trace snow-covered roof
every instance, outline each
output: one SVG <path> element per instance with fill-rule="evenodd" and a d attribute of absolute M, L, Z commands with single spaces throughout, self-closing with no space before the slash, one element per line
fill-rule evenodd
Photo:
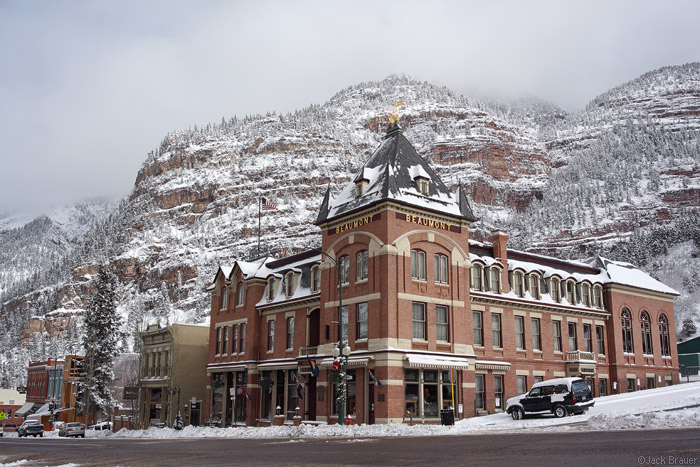
<path fill-rule="evenodd" d="M 258 305 L 262 306 L 312 295 L 310 288 L 311 284 L 310 275 L 311 266 L 321 263 L 321 254 L 310 250 L 281 259 L 270 257 L 262 257 L 252 261 L 236 261 L 233 266 L 220 266 L 220 272 L 228 272 L 227 278 L 237 266 L 243 275 L 244 281 L 255 278 L 266 280 L 270 277 L 283 280 L 285 274 L 291 271 L 297 275 L 298 279 L 295 285 L 294 294 L 290 297 L 286 297 L 284 288 L 277 284 L 274 300 L 268 301 L 267 285 L 262 298 Z M 208 289 L 214 290 L 214 283 Z"/>
<path fill-rule="evenodd" d="M 598 258 L 598 261 L 605 270 L 609 279 L 608 282 L 639 288 L 672 295 L 681 295 L 677 291 L 655 279 L 635 266 L 629 263 L 614 261 L 603 258 Z"/>
<path fill-rule="evenodd" d="M 512 250 L 508 250 L 507 262 L 509 271 L 522 270 L 527 274 L 534 272 L 544 279 L 556 276 L 564 280 L 574 279 L 577 283 L 586 282 L 593 284 L 619 284 L 664 294 L 679 295 L 675 290 L 667 286 L 633 265 L 600 258 L 593 264 L 588 264 L 577 261 L 563 260 L 558 258 Z M 503 268 L 503 264 L 493 257 L 491 244 L 470 241 L 470 262 L 481 261 L 487 268 L 496 265 Z M 548 304 L 569 305 L 592 310 L 597 309 L 591 306 L 586 306 L 582 303 L 568 303 L 565 295 L 560 297 L 560 301 L 555 301 L 547 289 L 547 285 L 543 283 L 539 291 L 538 302 Z M 528 288 L 525 288 L 524 297 L 519 297 L 512 291 L 505 293 L 500 293 L 485 291 L 480 291 L 476 294 L 496 295 L 500 297 L 516 299 L 533 299 Z"/>
<path fill-rule="evenodd" d="M 291 271 L 297 273 L 297 278 L 292 296 L 287 297 L 281 283 L 277 284 L 275 294 L 272 300 L 268 300 L 268 291 L 269 283 L 266 287 L 262 297 L 256 306 L 261 306 L 279 303 L 290 300 L 294 300 L 304 298 L 316 294 L 311 292 L 311 267 L 316 264 L 320 264 L 321 260 L 321 254 L 312 251 L 308 251 L 297 255 L 279 260 L 267 262 L 263 267 L 267 273 L 266 277 L 273 275 L 277 278 L 282 279 L 287 272 Z"/>
<path fill-rule="evenodd" d="M 465 193 L 461 186 L 457 193 L 452 193 L 396 126 L 388 132 L 384 140 L 362 167 L 353 181 L 368 180 L 367 187 L 361 195 L 357 197 L 354 183 L 348 183 L 337 197 L 332 199 L 327 191 L 316 221 L 317 225 L 342 215 L 347 214 L 381 201 L 391 200 L 416 207 L 472 221 L 476 221 Z M 416 176 L 429 180 L 428 194 L 421 193 L 415 182 Z"/>

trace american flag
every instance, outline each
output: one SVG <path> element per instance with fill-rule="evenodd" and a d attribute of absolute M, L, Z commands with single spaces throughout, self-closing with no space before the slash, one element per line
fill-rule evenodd
<path fill-rule="evenodd" d="M 262 208 L 262 210 L 277 210 L 278 208 L 271 202 L 267 199 L 265 198 L 261 198 Z"/>

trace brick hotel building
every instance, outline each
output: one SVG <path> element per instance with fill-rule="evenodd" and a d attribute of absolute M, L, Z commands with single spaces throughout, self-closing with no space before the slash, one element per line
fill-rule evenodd
<path fill-rule="evenodd" d="M 507 249 L 507 233 L 495 230 L 489 244 L 469 240 L 469 225 L 476 220 L 462 186 L 453 194 L 412 146 L 395 123 L 352 182 L 334 199 L 327 192 L 316 219 L 322 238 L 320 247 L 333 261 L 312 250 L 281 259 L 261 258 L 220 268 L 209 288 L 212 296 L 205 416 L 221 425 L 269 425 L 277 414 L 289 422 L 298 413 L 304 420 L 333 423 L 337 420 L 331 354 L 339 339 L 339 279 L 342 292 L 343 339 L 349 342 L 347 412 L 354 423 L 438 423 L 441 408 L 454 407 L 459 419 L 504 410 L 506 398 L 526 391 L 536 381 L 564 376 L 582 376 L 597 396 L 677 383 L 677 360 L 673 300 L 679 294 L 631 265 L 602 259 L 591 265 Z M 320 375 L 313 377 L 307 355 L 320 366 Z M 296 379 L 303 386 L 303 398 L 298 398 Z M 370 370 L 382 384 L 374 384 L 369 375 Z"/>

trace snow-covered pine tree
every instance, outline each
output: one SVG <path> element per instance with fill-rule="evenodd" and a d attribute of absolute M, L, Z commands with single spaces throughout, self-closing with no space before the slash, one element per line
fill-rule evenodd
<path fill-rule="evenodd" d="M 117 298 L 115 292 L 117 288 L 117 279 L 114 274 L 100 266 L 97 277 L 96 292 L 91 297 L 89 306 L 85 313 L 83 346 L 85 350 L 85 358 L 81 364 L 84 376 L 83 380 L 78 385 L 78 409 L 86 414 L 86 419 L 95 418 L 97 411 L 106 414 L 110 414 L 115 402 L 109 388 L 114 379 L 113 364 L 121 342 L 120 319 L 116 308 Z"/>

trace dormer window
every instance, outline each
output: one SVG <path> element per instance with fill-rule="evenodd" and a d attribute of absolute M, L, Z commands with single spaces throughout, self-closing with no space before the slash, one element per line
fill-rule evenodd
<path fill-rule="evenodd" d="M 244 301 L 244 286 L 243 282 L 239 282 L 237 288 L 237 306 L 239 306 L 243 305 Z"/>
<path fill-rule="evenodd" d="M 531 296 L 535 299 L 539 299 L 539 283 L 540 277 L 535 274 L 530 274 L 529 277 L 529 292 Z"/>
<path fill-rule="evenodd" d="M 565 281 L 564 291 L 566 299 L 569 304 L 573 304 L 575 303 L 574 298 L 574 283 L 570 281 Z"/>
<path fill-rule="evenodd" d="M 512 289 L 515 294 L 519 297 L 524 297 L 524 285 L 523 274 L 517 270 L 512 273 Z"/>
<path fill-rule="evenodd" d="M 221 291 L 221 305 L 220 309 L 223 310 L 227 309 L 228 305 L 228 294 L 227 290 L 225 286 L 222 286 Z"/>
<path fill-rule="evenodd" d="M 552 277 L 550 281 L 550 294 L 552 299 L 556 302 L 561 302 L 561 298 L 560 279 L 555 277 Z"/>
<path fill-rule="evenodd" d="M 295 276 L 293 272 L 290 272 L 286 274 L 285 279 L 285 294 L 287 298 L 291 297 L 294 293 L 294 290 Z"/>
<path fill-rule="evenodd" d="M 428 196 L 429 194 L 429 180 L 421 177 L 417 177 L 419 178 L 416 178 L 416 184 L 419 192 L 423 195 Z"/>
<path fill-rule="evenodd" d="M 488 287 L 490 292 L 496 293 L 500 293 L 500 281 L 501 271 L 497 266 L 493 266 L 489 268 L 488 281 Z"/>
<path fill-rule="evenodd" d="M 355 184 L 355 193 L 356 197 L 360 197 L 365 193 L 370 180 L 366 173 L 367 169 L 363 168 L 361 172 L 356 176 L 354 180 Z"/>
<path fill-rule="evenodd" d="M 588 284 L 584 283 L 581 286 L 581 301 L 583 305 L 588 307 L 591 304 L 590 299 L 590 287 Z"/>
<path fill-rule="evenodd" d="M 275 279 L 272 277 L 268 279 L 267 293 L 267 297 L 268 301 L 272 301 L 274 298 L 274 293 Z"/>
<path fill-rule="evenodd" d="M 416 165 L 409 168 L 409 173 L 413 181 L 415 182 L 418 192 L 425 196 L 429 196 L 429 182 L 430 178 L 428 174 L 424 168 L 420 165 Z"/>
<path fill-rule="evenodd" d="M 320 270 L 319 266 L 313 266 L 311 269 L 311 292 L 318 292 L 320 289 Z"/>
<path fill-rule="evenodd" d="M 473 290 L 482 291 L 482 266 L 478 264 L 473 264 L 471 268 L 471 286 Z"/>

